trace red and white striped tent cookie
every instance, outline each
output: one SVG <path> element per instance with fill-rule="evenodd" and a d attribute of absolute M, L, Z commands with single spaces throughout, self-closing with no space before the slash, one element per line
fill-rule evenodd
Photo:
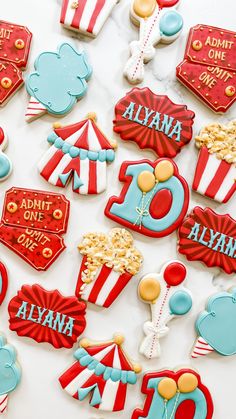
<path fill-rule="evenodd" d="M 90 194 L 98 194 L 102 192 L 106 189 L 106 179 L 107 163 L 112 162 L 115 157 L 114 149 L 116 144 L 110 142 L 97 126 L 95 121 L 96 117 L 95 114 L 90 114 L 87 118 L 82 121 L 75 124 L 64 127 L 55 128 L 53 132 L 49 135 L 48 140 L 51 146 L 42 158 L 38 165 L 41 176 L 54 186 L 65 187 L 73 176 L 73 191 L 77 193 L 85 195 Z"/>
<path fill-rule="evenodd" d="M 116 4 L 120 0 L 81 0 L 77 1 L 73 0 L 63 0 L 62 4 L 61 15 L 60 21 L 66 28 L 77 31 L 83 34 L 95 37 L 97 36 L 109 15 Z"/>
<path fill-rule="evenodd" d="M 100 410 L 113 412 L 114 411 L 120 411 L 124 409 L 127 389 L 127 384 L 135 384 L 137 380 L 137 375 L 141 370 L 140 365 L 132 365 L 123 351 L 121 347 L 123 340 L 123 336 L 116 336 L 111 342 L 99 343 L 94 344 L 84 339 L 80 342 L 80 348 L 74 354 L 76 361 L 64 374 L 60 376 L 59 381 L 63 389 L 74 398 L 80 401 L 84 400 L 90 394 L 90 398 L 89 405 Z"/>

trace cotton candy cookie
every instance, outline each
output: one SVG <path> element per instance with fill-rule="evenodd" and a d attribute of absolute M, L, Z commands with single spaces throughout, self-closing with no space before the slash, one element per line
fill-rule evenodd
<path fill-rule="evenodd" d="M 14 347 L 7 343 L 6 338 L 0 333 L 0 414 L 6 412 L 8 402 L 9 394 L 14 390 L 15 390 L 20 381 L 21 377 L 21 371 L 19 366 L 16 360 L 16 353 Z"/>

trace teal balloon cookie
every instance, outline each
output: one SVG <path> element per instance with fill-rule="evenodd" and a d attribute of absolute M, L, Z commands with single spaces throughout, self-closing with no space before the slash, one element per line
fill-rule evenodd
<path fill-rule="evenodd" d="M 26 121 L 30 122 L 47 112 L 50 114 L 60 116 L 67 114 L 71 110 L 78 100 L 82 98 L 85 94 L 87 89 L 87 83 L 92 73 L 92 69 L 88 62 L 86 53 L 83 51 L 77 51 L 73 46 L 68 43 L 62 43 L 59 47 L 57 52 L 44 52 L 39 55 L 35 62 L 35 72 L 30 74 L 26 82 L 26 88 L 30 96 L 30 98 L 26 113 Z"/>

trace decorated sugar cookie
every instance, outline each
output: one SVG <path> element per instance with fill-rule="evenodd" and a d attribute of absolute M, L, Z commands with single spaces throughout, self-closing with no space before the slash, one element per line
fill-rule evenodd
<path fill-rule="evenodd" d="M 83 257 L 79 274 L 76 290 L 77 297 L 94 304 L 104 307 L 109 307 L 121 293 L 133 276 L 139 272 L 142 262 L 142 254 L 133 246 L 133 239 L 131 235 L 127 230 L 119 228 L 114 228 L 108 234 L 100 233 L 89 233 L 83 236 L 83 239 L 78 248 Z"/>
<path fill-rule="evenodd" d="M 0 241 L 37 270 L 46 270 L 56 259 L 65 248 L 64 239 L 60 236 L 67 231 L 70 204 L 63 194 L 59 194 L 29 189 L 13 187 L 6 192 L 0 228 Z"/>
<path fill-rule="evenodd" d="M 15 390 L 19 383 L 21 378 L 21 372 L 20 368 L 16 359 L 16 352 L 13 346 L 7 343 L 6 339 L 3 334 L 0 334 L 0 414 L 6 413 L 8 403 L 9 395 L 11 392 Z"/>
<path fill-rule="evenodd" d="M 146 399 L 143 408 L 137 408 L 133 413 L 131 419 L 206 419 L 212 419 L 214 407 L 211 395 L 209 391 L 202 382 L 199 374 L 195 371 L 189 368 L 174 370 L 165 370 L 157 372 L 151 372 L 144 375 L 142 386 L 142 393 L 146 395 Z"/>
<path fill-rule="evenodd" d="M 3 181 L 9 177 L 12 171 L 12 163 L 5 153 L 4 152 L 7 147 L 8 143 L 8 138 L 4 130 L 0 127 L 0 181 Z"/>
<path fill-rule="evenodd" d="M 142 82 L 144 78 L 144 64 L 154 58 L 155 54 L 155 46 L 160 42 L 168 44 L 176 40 L 180 34 L 183 26 L 183 20 L 181 15 L 175 10 L 179 3 L 179 0 L 131 0 L 131 8 L 130 13 L 132 22 L 139 27 L 139 41 L 133 41 L 130 45 L 131 56 L 126 65 L 123 73 L 130 83 L 134 84 Z"/>
<path fill-rule="evenodd" d="M 198 337 L 192 351 L 192 358 L 195 358 L 207 355 L 215 351 L 221 355 L 228 356 L 236 354 L 236 330 L 235 326 L 236 312 L 236 287 L 226 292 L 219 292 L 210 298 L 207 305 L 206 310 L 201 313 L 197 319 L 196 324 L 196 329 Z"/>
<path fill-rule="evenodd" d="M 87 88 L 87 82 L 91 75 L 92 71 L 87 59 L 85 51 L 78 51 L 71 45 L 67 43 L 63 43 L 59 47 L 57 52 L 44 52 L 39 55 L 35 62 L 35 71 L 29 75 L 26 83 L 26 87 L 29 94 L 30 98 L 26 113 L 26 121 L 30 122 L 46 113 L 56 116 L 62 116 L 68 113 L 76 103 L 80 99 L 85 95 Z"/>
<path fill-rule="evenodd" d="M 161 353 L 160 339 L 169 333 L 169 329 L 167 325 L 171 319 L 177 316 L 181 316 L 187 314 L 190 310 L 192 306 L 192 298 L 191 294 L 183 285 L 186 278 L 187 272 L 186 266 L 180 262 L 176 261 L 172 261 L 165 264 L 160 273 L 161 274 L 153 273 L 145 275 L 140 282 L 138 288 L 138 294 L 140 299 L 144 302 L 150 304 L 151 314 L 151 321 L 147 321 L 144 325 L 143 329 L 145 334 L 145 337 L 140 347 L 140 352 L 149 359 L 159 357 Z"/>
<path fill-rule="evenodd" d="M 80 0 L 63 0 L 62 5 L 60 21 L 64 27 L 78 32 L 84 35 L 96 37 L 99 33 L 110 14 L 115 5 L 120 1 L 118 0 L 85 0 L 81 2 Z"/>
<path fill-rule="evenodd" d="M 24 285 L 14 298 L 10 301 L 8 308 L 9 314 L 9 324 L 10 330 L 15 331 L 20 336 L 25 336 L 35 340 L 37 343 L 47 342 L 54 346 L 56 349 L 64 347 L 71 348 L 83 332 L 86 325 L 85 316 L 86 304 L 83 302 L 79 302 L 75 296 L 67 297 L 62 296 L 58 290 L 48 291 L 36 284 L 32 286 Z"/>
<path fill-rule="evenodd" d="M 22 75 L 22 70 L 26 67 L 30 50 L 32 34 L 27 27 L 22 26 L 0 20 L 0 106 L 5 105 L 8 101 L 24 83 Z"/>
<path fill-rule="evenodd" d="M 195 207 L 188 217 L 184 221 L 179 230 L 179 252 L 183 254 L 191 261 L 201 261 L 209 267 L 218 267 L 222 269 L 228 274 L 235 273 L 236 271 L 236 221 L 227 214 L 223 215 L 219 215 L 209 208 L 203 209 L 199 207 Z"/>
<path fill-rule="evenodd" d="M 225 125 L 218 123 L 213 123 L 205 127 L 201 130 L 199 135 L 195 138 L 196 146 L 200 149 L 199 156 L 192 188 L 197 192 L 210 198 L 222 203 L 226 203 L 232 196 L 236 190 L 236 120 L 234 120 Z"/>
<path fill-rule="evenodd" d="M 136 384 L 137 378 L 137 374 L 141 372 L 141 367 L 137 364 L 132 364 L 123 350 L 121 346 L 124 340 L 123 336 L 116 335 L 113 340 L 107 342 L 95 343 L 85 339 L 80 340 L 80 348 L 76 350 L 74 354 L 76 361 L 65 373 L 60 376 L 59 381 L 63 389 L 74 398 L 81 401 L 89 397 L 89 405 L 99 410 L 111 412 L 122 411 L 125 406 L 127 387 L 128 384 Z"/>
<path fill-rule="evenodd" d="M 52 145 L 42 158 L 38 166 L 41 176 L 50 183 L 56 186 L 65 187 L 73 177 L 73 191 L 80 194 L 98 194 L 102 192 L 106 189 L 107 177 L 107 164 L 114 161 L 115 157 L 114 147 L 116 149 L 116 143 L 108 140 L 107 138 L 98 127 L 96 123 L 96 114 L 90 113 L 87 118 L 75 124 L 64 127 L 56 124 L 54 130 L 48 137 L 48 142 Z"/>
<path fill-rule="evenodd" d="M 200 24 L 193 27 L 190 31 L 187 43 L 184 59 L 178 66 L 176 70 L 177 78 L 209 107 L 216 113 L 225 113 L 232 105 L 236 99 L 236 33 L 225 29 Z"/>
<path fill-rule="evenodd" d="M 187 211 L 189 202 L 189 193 L 188 186 L 183 177 L 179 175 L 178 169 L 175 163 L 169 159 L 160 159 L 153 162 L 145 160 L 130 162 L 124 162 L 121 166 L 119 177 L 120 181 L 125 183 L 123 188 L 119 197 L 114 196 L 110 198 L 105 209 L 105 215 L 115 221 L 133 230 L 145 235 L 153 237 L 162 237 L 170 234 L 177 229 L 184 217 Z"/>
<path fill-rule="evenodd" d="M 148 87 L 144 88 L 134 88 L 123 97 L 116 105 L 115 110 L 114 131 L 120 134 L 121 138 L 126 141 L 128 140 L 136 142 L 141 149 L 151 149 L 161 157 L 167 157 L 174 158 L 181 150 L 181 148 L 189 143 L 192 137 L 192 126 L 195 115 L 193 111 L 188 110 L 186 105 L 179 105 L 174 103 L 166 96 L 154 94 Z"/>

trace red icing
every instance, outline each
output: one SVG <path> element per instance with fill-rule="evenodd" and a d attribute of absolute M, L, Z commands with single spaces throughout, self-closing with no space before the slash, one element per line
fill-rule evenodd
<path fill-rule="evenodd" d="M 195 410 L 195 403 L 191 400 L 187 400 L 181 403 L 176 411 L 175 415 L 175 419 L 194 419 Z"/>
<path fill-rule="evenodd" d="M 14 298 L 10 302 L 8 308 L 10 319 L 9 318 L 10 329 L 17 332 L 18 336 L 26 336 L 31 338 L 39 343 L 43 342 L 47 342 L 51 344 L 57 349 L 62 347 L 71 348 L 83 332 L 86 325 L 85 316 L 86 304 L 83 302 L 79 302 L 75 296 L 69 297 L 63 297 L 58 290 L 48 291 L 36 284 L 32 286 L 24 285 Z M 39 320 L 37 306 L 45 310 L 39 323 L 29 319 L 32 305 L 34 306 L 30 316 L 35 320 Z M 64 333 L 59 331 L 59 325 L 54 323 L 56 317 L 56 313 L 60 313 L 60 317 L 63 324 L 62 329 Z M 71 335 L 69 330 L 65 332 L 65 328 L 68 321 L 69 317 L 73 318 L 73 327 Z M 43 324 L 50 310 L 54 311 L 52 324 L 48 318 L 48 323 Z M 22 306 L 23 301 L 27 303 L 26 312 L 22 311 L 19 315 L 19 310 Z M 64 314 L 64 323 L 62 318 Z M 53 328 L 55 325 L 55 331 Z"/>
<path fill-rule="evenodd" d="M 17 67 L 21 68 L 25 68 L 27 64 L 31 41 L 32 39 L 32 34 L 27 27 L 22 26 L 3 21 L 0 21 L 0 59 L 5 61 L 14 63 Z M 17 48 L 15 44 L 17 42 L 19 46 L 24 48 Z"/>
<path fill-rule="evenodd" d="M 154 94 L 149 88 L 134 88 L 123 97 L 116 105 L 115 110 L 114 131 L 120 134 L 122 139 L 136 142 L 141 149 L 145 148 L 154 150 L 159 157 L 174 157 L 180 152 L 182 147 L 189 143 L 192 137 L 192 130 L 193 120 L 195 116 L 194 112 L 188 110 L 186 105 L 175 104 L 166 96 L 158 95 Z M 161 131 L 164 118 L 173 119 L 169 129 Z M 160 116 L 159 129 L 152 125 L 156 112 L 159 112 Z M 181 136 L 173 132 L 178 121 L 181 125 Z M 124 115 L 131 102 L 135 104 L 133 112 L 128 113 L 124 118 Z M 154 111 L 147 120 L 144 125 L 140 122 L 145 121 L 146 109 L 150 111 Z M 153 128 L 150 128 L 150 123 Z M 130 121 L 130 115 L 132 119 Z"/>
<path fill-rule="evenodd" d="M 1 283 L 0 300 L 0 305 L 1 305 L 5 297 L 7 291 L 8 285 L 8 278 L 7 271 L 4 265 L 0 261 L 0 269 Z"/>
<path fill-rule="evenodd" d="M 164 272 L 164 278 L 166 282 L 169 286 L 176 286 L 180 284 L 185 280 L 186 276 L 186 268 L 182 263 L 178 262 L 171 262 L 166 268 Z"/>
<path fill-rule="evenodd" d="M 2 105 L 9 100 L 12 95 L 23 85 L 24 81 L 22 76 L 22 72 L 12 63 L 11 63 L 0 61 L 0 105 Z M 6 88 L 2 87 L 1 82 L 3 78 L 8 78 L 10 79 L 12 83 L 10 87 Z"/>
<path fill-rule="evenodd" d="M 171 207 L 172 203 L 172 196 L 170 191 L 168 190 L 160 190 L 156 195 L 152 201 L 149 211 L 152 217 L 158 219 L 164 217 L 169 211 Z"/>

